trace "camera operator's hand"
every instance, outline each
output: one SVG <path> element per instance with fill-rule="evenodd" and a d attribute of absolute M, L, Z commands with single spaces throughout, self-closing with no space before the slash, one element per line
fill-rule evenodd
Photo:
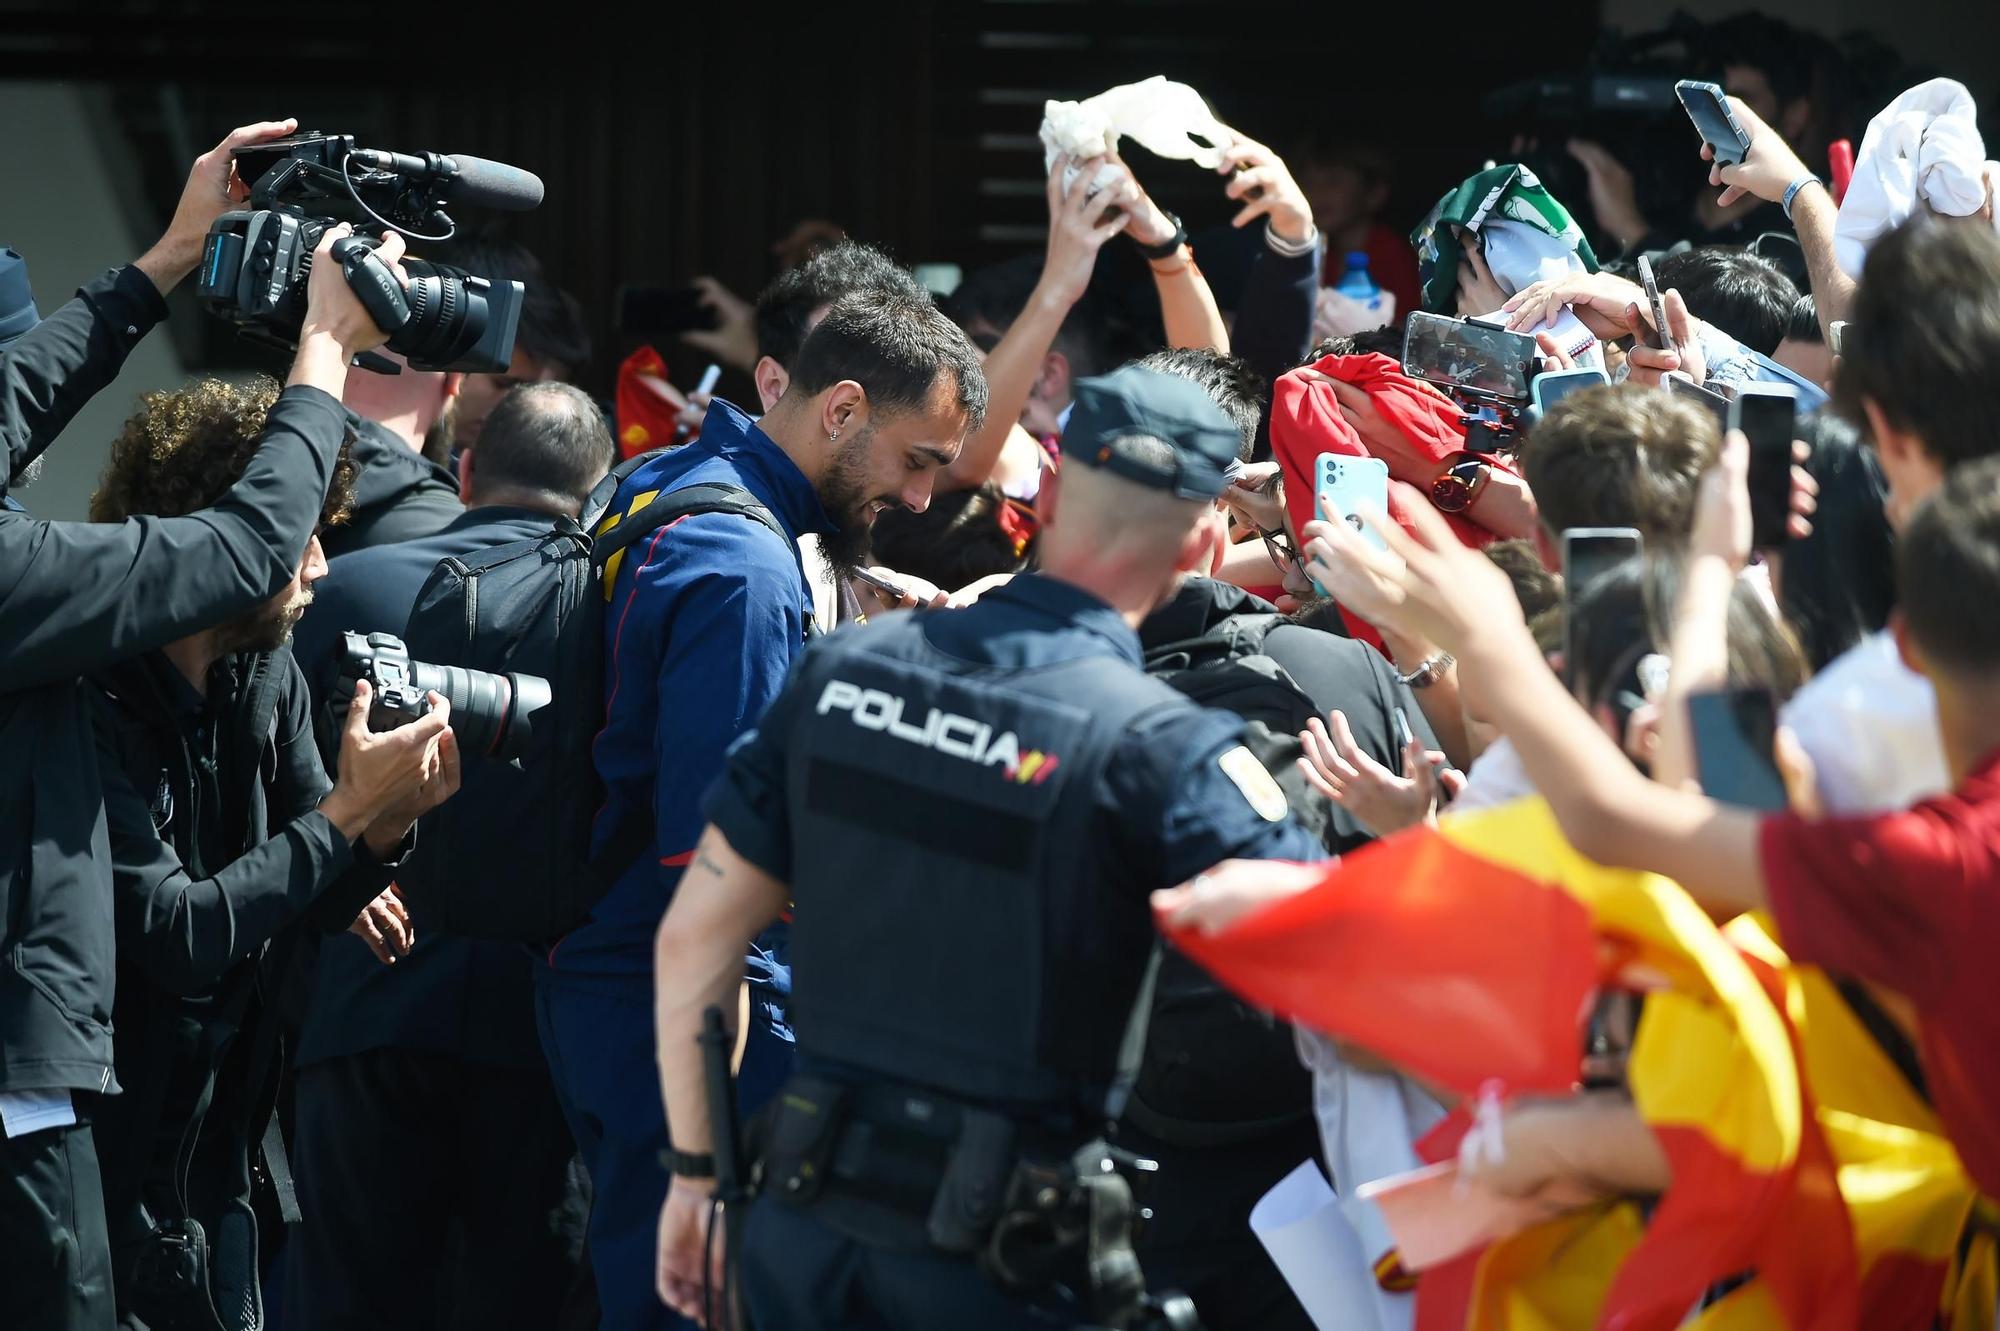
<path fill-rule="evenodd" d="M 1783 203 L 1785 192 L 1792 183 L 1811 173 L 1796 153 L 1777 132 L 1765 124 L 1741 99 L 1732 96 L 1726 99 L 1738 122 L 1750 136 L 1750 145 L 1743 161 L 1734 166 L 1714 164 L 1713 147 L 1705 142 L 1701 147 L 1701 156 L 1712 163 L 1709 178 L 1711 185 L 1726 186 L 1717 200 L 1718 207 L 1726 207 L 1749 194 L 1770 203 Z"/>
<path fill-rule="evenodd" d="M 328 337 L 349 357 L 385 344 L 388 334 L 379 329 L 348 283 L 340 263 L 331 256 L 334 242 L 353 234 L 353 228 L 344 223 L 328 229 L 316 247 L 307 290 L 307 308 L 300 333 L 301 346 L 318 335 Z M 391 231 L 374 250 L 375 256 L 388 266 L 401 284 L 408 286 L 408 275 L 400 263 L 406 247 L 403 235 Z"/>
<path fill-rule="evenodd" d="M 1216 169 L 1223 177 L 1233 176 L 1224 190 L 1227 197 L 1245 204 L 1232 220 L 1232 226 L 1240 229 L 1259 218 L 1265 218 L 1275 238 L 1294 246 L 1303 245 L 1313 233 L 1314 223 L 1310 204 L 1284 162 L 1272 149 L 1232 130 L 1233 140 L 1226 146 L 1224 158 Z"/>
<path fill-rule="evenodd" d="M 135 263 L 164 295 L 192 271 L 202 256 L 207 231 L 216 218 L 240 205 L 248 196 L 250 184 L 236 174 L 232 153 L 239 147 L 284 137 L 297 129 L 296 119 L 262 122 L 233 130 L 221 143 L 195 160 L 173 218 L 161 240 Z"/>
<path fill-rule="evenodd" d="M 335 787 L 320 804 L 320 810 L 350 842 L 361 838 L 369 829 L 394 811 L 423 803 L 426 783 L 442 783 L 444 775 L 443 737 L 449 735 L 450 704 L 436 692 L 429 694 L 431 711 L 412 722 L 378 734 L 368 728 L 373 686 L 359 679 L 343 725 Z M 450 782 L 456 787 L 455 745 Z"/>
<path fill-rule="evenodd" d="M 1567 154 L 1582 165 L 1587 175 L 1589 200 L 1599 226 L 1629 251 L 1643 240 L 1650 228 L 1638 206 L 1636 190 L 1631 172 L 1600 144 L 1582 139 L 1571 139 L 1566 146 Z"/>
<path fill-rule="evenodd" d="M 415 942 L 415 932 L 396 885 L 392 883 L 362 910 L 347 930 L 365 941 L 380 963 L 390 965 L 409 953 Z"/>
<path fill-rule="evenodd" d="M 446 728 L 437 740 L 435 769 L 414 791 L 371 823 L 363 835 L 365 843 L 378 859 L 387 860 L 393 857 L 419 818 L 457 793 L 461 778 L 460 756 L 454 732 Z"/>
<path fill-rule="evenodd" d="M 1659 388 L 1665 373 L 1675 371 L 1685 374 L 1698 386 L 1705 382 L 1707 366 L 1699 338 L 1700 324 L 1688 311 L 1678 290 L 1668 289 L 1662 296 L 1668 334 L 1677 350 L 1671 351 L 1635 343 L 1627 354 L 1628 382 Z M 1634 302 L 1626 310 L 1626 323 L 1635 332 L 1653 329 L 1650 307 Z"/>
<path fill-rule="evenodd" d="M 1080 299 L 1090 282 L 1102 244 L 1129 226 L 1134 218 L 1129 205 L 1142 196 L 1129 171 L 1122 168 L 1100 189 L 1091 194 L 1090 187 L 1109 158 L 1098 156 L 1074 163 L 1078 172 L 1066 190 L 1061 183 L 1070 158 L 1060 156 L 1051 170 L 1047 184 L 1050 225 L 1045 261 L 1035 297 L 1066 312 Z M 1107 216 L 1115 209 L 1121 210 L 1115 218 Z"/>

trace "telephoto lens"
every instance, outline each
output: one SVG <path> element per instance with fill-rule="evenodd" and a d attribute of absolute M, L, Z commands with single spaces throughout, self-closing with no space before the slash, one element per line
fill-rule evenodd
<path fill-rule="evenodd" d="M 553 700 L 550 682 L 538 676 L 513 673 L 503 675 L 468 668 L 413 661 L 402 641 L 390 633 L 344 632 L 334 703 L 353 696 L 353 681 L 367 679 L 373 693 L 369 723 L 376 731 L 394 728 L 429 713 L 428 693 L 436 692 L 448 700 L 452 709 L 451 723 L 463 753 L 509 763 L 525 754 L 532 738 L 536 716 Z"/>

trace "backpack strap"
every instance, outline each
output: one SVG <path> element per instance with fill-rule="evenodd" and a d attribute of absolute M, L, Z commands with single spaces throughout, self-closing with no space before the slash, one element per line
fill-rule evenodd
<path fill-rule="evenodd" d="M 601 568 L 614 555 L 647 534 L 684 517 L 713 512 L 734 514 L 759 523 L 783 541 L 799 568 L 802 582 L 805 576 L 795 540 L 768 508 L 742 487 L 720 482 L 698 484 L 663 493 L 619 522 L 592 543 L 592 567 Z M 637 859 L 654 836 L 655 824 L 649 812 L 635 812 L 621 822 L 583 870 L 593 882 L 605 890 Z M 805 611 L 806 637 L 819 633 L 810 607 Z M 621 467 L 627 474 L 650 453 Z M 624 478 L 615 473 L 599 486 L 613 485 Z M 587 532 L 595 523 L 585 522 Z"/>

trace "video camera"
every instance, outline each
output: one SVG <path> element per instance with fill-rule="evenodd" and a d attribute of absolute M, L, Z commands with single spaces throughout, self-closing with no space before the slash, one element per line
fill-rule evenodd
<path fill-rule="evenodd" d="M 367 679 L 373 692 L 369 722 L 374 730 L 393 729 L 429 713 L 428 692 L 436 691 L 448 700 L 452 709 L 451 722 L 464 752 L 506 762 L 522 756 L 529 746 L 536 717 L 552 700 L 551 685 L 542 677 L 520 674 L 498 674 L 467 668 L 412 661 L 404 643 L 393 634 L 344 632 L 331 697 L 337 708 L 353 698 L 355 681 Z"/>
<path fill-rule="evenodd" d="M 450 201 L 515 211 L 536 208 L 542 199 L 542 182 L 526 170 L 469 156 L 411 155 L 357 148 L 352 137 L 311 132 L 235 150 L 238 175 L 252 182 L 248 208 L 223 214 L 209 229 L 199 270 L 198 295 L 211 313 L 242 326 L 245 336 L 294 349 L 307 302 L 307 284 L 315 249 L 327 228 L 346 221 L 358 231 L 334 246 L 348 281 L 394 349 L 420 370 L 504 373 L 510 363 L 525 290 L 519 281 L 496 282 L 447 265 L 406 257 L 407 288 L 371 253 L 378 240 L 358 233 L 363 226 L 385 235 L 392 229 L 417 242 L 444 242 L 457 233 L 444 207 Z M 396 373 L 394 362 L 368 354 L 360 363 L 379 372 Z"/>

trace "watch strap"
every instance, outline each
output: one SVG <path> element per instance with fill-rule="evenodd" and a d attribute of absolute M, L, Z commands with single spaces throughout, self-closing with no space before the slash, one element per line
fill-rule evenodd
<path fill-rule="evenodd" d="M 674 1176 L 693 1179 L 712 1179 L 716 1177 L 715 1158 L 711 1153 L 685 1153 L 669 1147 L 660 1151 L 659 1158 L 662 1165 Z"/>
<path fill-rule="evenodd" d="M 1172 212 L 1162 209 L 1164 216 L 1173 224 L 1174 232 L 1168 240 L 1157 245 L 1148 245 L 1133 241 L 1141 254 L 1150 261 L 1161 261 L 1173 258 L 1188 241 L 1188 235 L 1179 217 Z"/>

